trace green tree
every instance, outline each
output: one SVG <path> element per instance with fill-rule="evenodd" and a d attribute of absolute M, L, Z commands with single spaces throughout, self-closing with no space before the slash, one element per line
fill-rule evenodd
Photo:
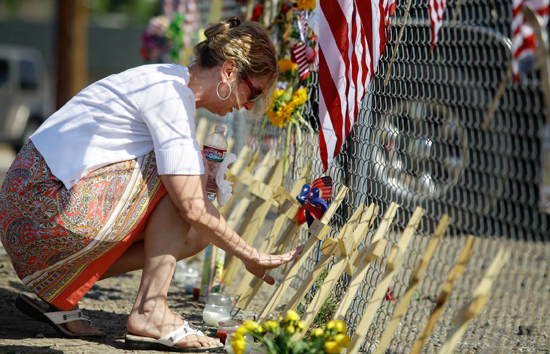
<path fill-rule="evenodd" d="M 142 23 L 146 23 L 150 18 L 159 14 L 161 7 L 161 0 L 92 0 L 91 5 L 92 15 L 100 15 L 104 13 L 114 12 L 115 13 L 124 13 L 128 15 L 131 22 L 144 24 Z"/>

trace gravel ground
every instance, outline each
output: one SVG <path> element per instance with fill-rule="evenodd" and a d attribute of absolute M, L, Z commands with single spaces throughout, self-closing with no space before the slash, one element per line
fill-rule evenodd
<path fill-rule="evenodd" d="M 475 252 L 464 274 L 454 290 L 442 316 L 425 347 L 425 353 L 437 353 L 452 326 L 452 322 L 458 310 L 471 299 L 471 295 L 487 265 L 494 255 L 492 251 L 503 245 L 512 251 L 512 256 L 494 285 L 490 299 L 481 315 L 471 323 L 454 353 L 550 353 L 550 284 L 548 280 L 550 245 L 525 242 L 479 239 Z M 98 282 L 80 302 L 81 308 L 85 309 L 95 324 L 105 329 L 107 337 L 92 339 L 61 339 L 53 329 L 20 313 L 14 306 L 14 298 L 21 293 L 34 296 L 18 279 L 6 255 L 0 255 L 0 353 L 74 353 L 107 354 L 135 352 L 124 349 L 125 322 L 139 287 L 140 272 L 134 272 Z M 449 268 L 440 270 L 436 260 L 429 272 L 435 277 L 430 281 L 425 281 L 419 289 L 419 296 L 411 304 L 394 338 L 388 353 L 408 353 L 435 303 L 443 280 Z M 201 319 L 204 306 L 173 284 L 169 291 L 169 305 L 173 311 L 197 326 L 208 335 L 216 336 L 215 329 L 206 327 Z M 388 303 L 380 313 L 364 344 L 364 352 L 368 353 L 374 350 L 384 328 L 395 303 Z M 275 288 L 264 285 L 247 310 L 240 313 L 245 319 L 259 313 Z M 461 247 L 458 239 L 446 239 L 441 248 L 441 256 L 446 257 Z M 233 294 L 245 270 L 241 269 L 233 285 L 224 292 Z M 282 305 L 292 297 L 293 291 L 289 289 L 281 302 Z M 394 284 L 398 302 L 399 296 L 398 286 Z"/>
<path fill-rule="evenodd" d="M 105 338 L 71 339 L 62 338 L 50 326 L 34 320 L 21 313 L 15 308 L 14 301 L 18 294 L 25 294 L 34 297 L 33 293 L 26 288 L 15 274 L 8 257 L 0 254 L 0 353 L 26 354 L 65 353 L 107 354 L 134 353 L 144 353 L 144 351 L 125 350 L 124 343 L 124 336 L 126 332 L 125 323 L 139 286 L 141 272 L 139 271 L 103 280 L 94 285 L 80 303 L 80 307 L 84 309 L 95 325 L 105 329 L 107 334 Z M 205 325 L 202 319 L 202 313 L 204 305 L 198 302 L 180 288 L 172 284 L 169 290 L 169 305 L 172 311 L 199 328 L 207 335 L 216 336 L 216 330 Z M 255 299 L 248 310 L 241 312 L 242 318 L 251 318 L 252 314 L 259 312 L 273 288 L 265 285 Z M 227 293 L 237 289 L 229 288 Z M 0 252 L 4 251 L 0 246 Z"/>

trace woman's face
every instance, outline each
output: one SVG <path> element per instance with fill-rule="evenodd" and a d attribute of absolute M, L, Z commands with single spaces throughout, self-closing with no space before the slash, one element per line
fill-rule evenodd
<path fill-rule="evenodd" d="M 265 78 L 252 77 L 248 78 L 238 78 L 238 74 L 235 79 L 237 83 L 233 87 L 229 95 L 229 86 L 225 84 L 221 84 L 219 88 L 219 93 L 222 98 L 229 96 L 228 100 L 221 100 L 217 114 L 224 117 L 226 114 L 242 108 L 249 110 L 253 109 L 256 101 L 264 90 L 268 80 Z"/>

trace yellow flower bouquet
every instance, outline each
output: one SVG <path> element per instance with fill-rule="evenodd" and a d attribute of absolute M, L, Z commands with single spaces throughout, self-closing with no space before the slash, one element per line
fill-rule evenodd
<path fill-rule="evenodd" d="M 324 329 L 318 328 L 311 332 L 310 340 L 298 339 L 300 340 L 293 340 L 294 334 L 304 331 L 305 327 L 304 321 L 300 321 L 299 316 L 295 311 L 291 310 L 286 313 L 286 318 L 279 317 L 278 321 L 273 321 L 269 320 L 265 322 L 265 330 L 257 323 L 251 320 L 245 322 L 231 339 L 231 346 L 235 354 L 244 354 L 246 346 L 245 334 L 249 333 L 262 345 L 259 349 L 268 354 L 311 354 L 340 353 L 342 349 L 349 346 L 350 339 L 346 334 L 346 326 L 344 322 L 338 320 L 330 321 Z"/>
<path fill-rule="evenodd" d="M 270 108 L 267 112 L 268 117 L 272 124 L 273 125 L 279 127 L 285 127 L 287 122 L 298 122 L 301 117 L 301 113 L 304 104 L 307 100 L 308 97 L 306 88 L 299 88 L 293 95 L 291 89 L 284 90 L 284 89 L 275 91 L 272 96 L 272 104 Z"/>

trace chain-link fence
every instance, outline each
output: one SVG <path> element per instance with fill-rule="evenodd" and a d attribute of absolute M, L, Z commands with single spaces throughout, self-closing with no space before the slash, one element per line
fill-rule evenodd
<path fill-rule="evenodd" d="M 410 281 L 414 270 L 441 216 L 448 213 L 453 220 L 394 337 L 388 353 L 405 353 L 410 350 L 432 309 L 449 271 L 453 266 L 468 235 L 476 236 L 476 248 L 424 350 L 425 353 L 437 352 L 444 342 L 459 309 L 469 301 L 484 272 L 500 247 L 507 247 L 512 254 L 492 288 L 490 298 L 482 313 L 471 323 L 455 351 L 462 353 L 550 353 L 550 229 L 550 216 L 538 211 L 538 187 L 541 176 L 539 148 L 546 111 L 536 71 L 515 83 L 509 82 L 489 128 L 485 131 L 481 127 L 493 98 L 511 60 L 511 31 L 512 5 L 510 1 L 457 0 L 448 2 L 442 28 L 435 48 L 431 51 L 431 33 L 427 0 L 413 0 L 407 24 L 402 23 L 407 1 L 398 1 L 390 32 L 390 38 L 376 76 L 371 83 L 352 133 L 342 151 L 327 172 L 335 181 L 335 194 L 344 185 L 350 188 L 347 198 L 331 221 L 332 238 L 360 204 L 377 203 L 382 216 L 392 200 L 401 206 L 388 236 L 389 248 L 397 242 L 416 206 L 425 207 L 426 213 L 410 246 L 402 270 L 395 276 L 391 289 L 398 302 Z M 385 268 L 382 259 L 371 268 L 346 318 L 352 334 Z M 362 352 L 374 351 L 397 302 L 385 300 L 362 346 Z M 260 124 L 236 115 L 230 121 L 240 144 L 255 144 Z M 314 178 L 322 174 L 317 140 L 311 142 L 304 129 L 301 165 L 314 158 Z M 261 143 L 262 149 L 273 148 L 284 151 L 285 131 L 268 126 Z M 311 96 L 304 115 L 315 126 L 318 102 L 317 73 L 312 73 L 309 89 Z M 387 87 L 383 83 L 401 26 L 405 31 Z M 333 296 L 337 299 L 342 296 L 350 277 L 343 275 Z M 296 165 L 287 176 L 285 186 L 290 189 L 301 167 Z M 313 266 L 316 256 L 312 254 L 309 267 Z"/>

